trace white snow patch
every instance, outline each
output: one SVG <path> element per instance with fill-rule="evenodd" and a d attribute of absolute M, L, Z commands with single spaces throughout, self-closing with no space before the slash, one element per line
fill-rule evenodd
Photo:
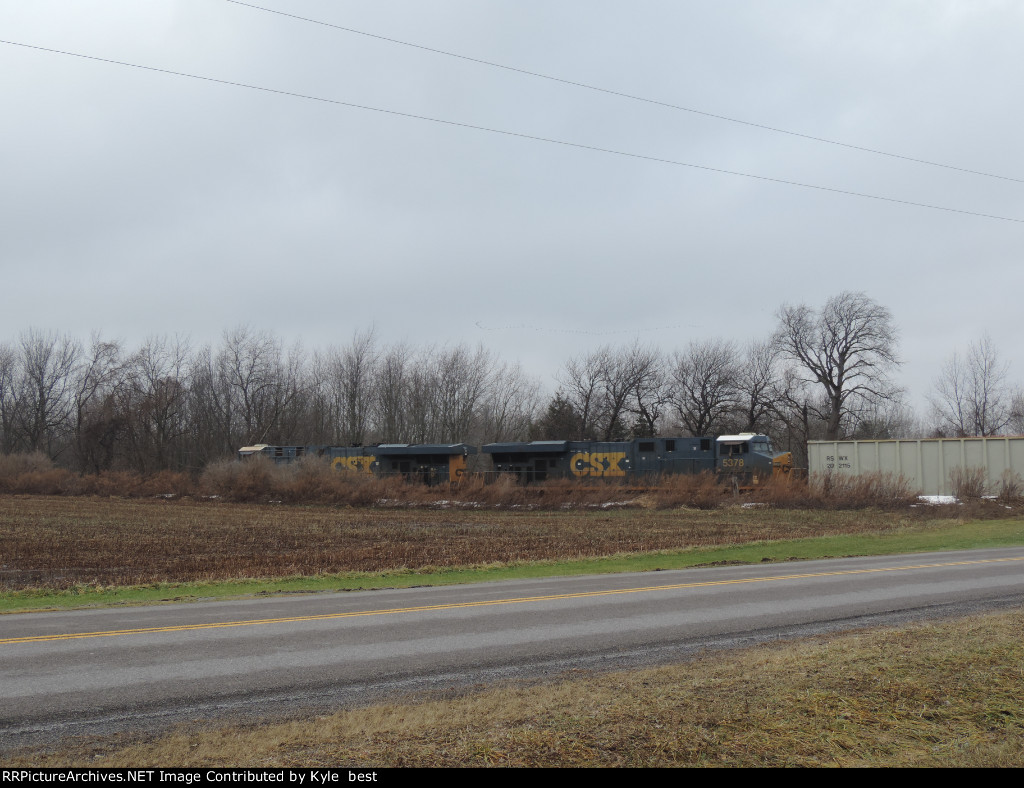
<path fill-rule="evenodd" d="M 948 495 L 922 495 L 917 498 L 924 503 L 936 505 L 958 503 L 958 499 L 954 496 Z"/>

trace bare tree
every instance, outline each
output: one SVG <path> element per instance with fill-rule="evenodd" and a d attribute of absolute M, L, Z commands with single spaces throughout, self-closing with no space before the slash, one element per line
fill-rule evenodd
<path fill-rule="evenodd" d="M 30 329 L 20 337 L 20 379 L 16 389 L 16 409 L 18 413 L 18 428 L 22 447 L 28 450 L 38 450 L 54 456 L 61 450 L 64 439 L 72 428 L 73 396 L 73 375 L 81 350 L 80 345 L 69 336 Z"/>
<path fill-rule="evenodd" d="M 958 437 L 995 435 L 1006 428 L 1013 415 L 1013 395 L 1008 382 L 1009 363 L 1001 361 L 996 345 L 986 333 L 978 342 L 970 344 L 966 357 L 962 359 L 956 351 L 945 364 L 929 398 L 939 433 Z"/>
<path fill-rule="evenodd" d="M 409 378 L 412 352 L 405 344 L 393 345 L 381 355 L 377 368 L 377 374 L 373 389 L 373 416 L 375 423 L 374 428 L 379 439 L 388 443 L 401 441 L 407 438 L 408 413 L 406 408 L 410 383 Z"/>
<path fill-rule="evenodd" d="M 864 413 L 851 437 L 856 440 L 882 440 L 926 437 L 928 431 L 903 400 L 888 400 L 876 404 Z"/>
<path fill-rule="evenodd" d="M 765 341 L 754 341 L 748 344 L 744 360 L 739 368 L 736 383 L 736 410 L 738 431 L 749 431 L 771 433 L 774 397 L 773 393 L 777 383 L 777 370 L 778 346 L 770 340 Z"/>
<path fill-rule="evenodd" d="M 19 373 L 18 354 L 15 348 L 11 345 L 5 343 L 0 345 L 0 453 L 9 453 L 14 450 L 16 443 L 16 422 L 18 418 L 18 391 Z"/>
<path fill-rule="evenodd" d="M 126 414 L 129 449 L 135 466 L 144 471 L 180 466 L 183 461 L 181 439 L 189 432 L 189 387 L 191 383 L 190 351 L 188 341 L 182 338 L 149 337 L 128 362 L 127 384 L 122 390 L 123 410 Z"/>
<path fill-rule="evenodd" d="M 88 351 L 76 372 L 73 390 L 74 412 L 74 450 L 80 469 L 96 472 L 111 467 L 124 424 L 123 414 L 119 407 L 117 391 L 124 383 L 124 368 L 120 343 L 102 340 L 99 334 L 93 334 Z"/>
<path fill-rule="evenodd" d="M 845 427 L 849 432 L 855 427 L 864 408 L 878 402 L 897 398 L 901 392 L 890 380 L 890 374 L 899 363 L 897 356 L 898 335 L 890 311 L 861 292 L 844 292 L 829 299 L 819 313 L 804 305 L 782 307 L 778 312 L 779 322 L 776 338 L 781 353 L 793 363 L 797 376 L 818 388 L 822 398 L 809 400 L 804 405 L 826 424 L 825 437 L 830 440 L 838 439 Z"/>
<path fill-rule="evenodd" d="M 1016 388 L 1011 396 L 1010 419 L 1007 428 L 1010 434 L 1019 436 L 1024 435 L 1024 390 Z"/>
<path fill-rule="evenodd" d="M 566 439 L 595 439 L 602 428 L 610 421 L 607 417 L 608 406 L 605 394 L 604 382 L 608 375 L 607 371 L 612 353 L 610 347 L 603 347 L 587 355 L 571 359 L 566 364 L 558 378 L 563 398 L 575 415 L 579 433 L 563 437 Z"/>
<path fill-rule="evenodd" d="M 566 363 L 559 377 L 561 396 L 575 415 L 579 428 L 578 434 L 564 437 L 580 439 L 618 440 L 626 437 L 631 430 L 625 416 L 632 414 L 639 420 L 641 430 L 646 431 L 645 422 L 653 432 L 664 401 L 664 384 L 661 355 L 652 348 L 635 341 L 632 345 L 616 348 L 605 346 L 587 355 L 572 359 Z"/>
<path fill-rule="evenodd" d="M 438 407 L 436 399 L 438 390 L 437 379 L 437 371 L 433 364 L 434 350 L 430 349 L 411 361 L 405 377 L 404 396 L 404 428 L 401 440 L 412 443 L 428 443 L 438 440 Z"/>
<path fill-rule="evenodd" d="M 734 342 L 720 340 L 690 342 L 685 351 L 675 353 L 673 364 L 673 403 L 683 427 L 693 436 L 702 436 L 720 432 L 738 405 L 740 368 L 738 352 Z"/>
<path fill-rule="evenodd" d="M 666 409 L 671 403 L 671 383 L 666 367 L 666 361 L 662 354 L 649 350 L 646 363 L 642 365 L 634 379 L 632 394 L 629 409 L 635 418 L 632 432 L 635 437 L 655 437 L 663 427 Z"/>
<path fill-rule="evenodd" d="M 807 440 L 824 438 L 824 423 L 818 418 L 812 418 L 812 404 L 816 394 L 811 385 L 799 373 L 794 365 L 782 367 L 772 384 L 770 395 L 772 416 L 779 426 L 771 433 L 778 447 L 792 452 L 795 465 L 807 468 Z M 815 411 L 827 410 L 821 393 L 817 392 L 818 401 Z"/>
<path fill-rule="evenodd" d="M 438 433 L 435 439 L 447 442 L 466 441 L 469 437 L 480 406 L 489 388 L 494 360 L 490 352 L 480 345 L 473 350 L 463 344 L 452 348 L 436 352 L 433 359 Z"/>
<path fill-rule="evenodd" d="M 376 347 L 374 328 L 355 333 L 351 342 L 341 349 L 332 348 L 319 363 L 320 382 L 330 416 L 332 442 L 348 445 L 362 445 L 366 440 L 370 425 L 370 415 L 373 404 L 373 380 L 379 352 Z"/>
<path fill-rule="evenodd" d="M 298 345 L 286 354 L 279 340 L 267 333 L 255 331 L 244 325 L 225 333 L 222 347 L 215 356 L 206 353 L 207 370 L 197 369 L 193 389 L 203 400 L 202 407 L 212 418 L 216 430 L 220 453 L 232 452 L 240 445 L 279 440 L 295 441 L 292 407 L 304 391 L 306 384 L 304 372 L 304 355 Z"/>
<path fill-rule="evenodd" d="M 480 409 L 480 433 L 484 442 L 527 440 L 538 406 L 540 385 L 537 381 L 527 376 L 520 364 L 501 364 L 494 369 Z"/>
<path fill-rule="evenodd" d="M 580 426 L 580 421 L 571 402 L 563 396 L 560 389 L 549 402 L 543 414 L 531 428 L 529 438 L 535 440 L 564 440 L 573 438 L 582 433 Z"/>

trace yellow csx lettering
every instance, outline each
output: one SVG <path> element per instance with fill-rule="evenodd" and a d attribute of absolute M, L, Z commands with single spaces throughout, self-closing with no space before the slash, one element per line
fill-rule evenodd
<path fill-rule="evenodd" d="M 465 457 L 461 456 L 452 456 L 449 461 L 449 481 L 453 482 L 457 482 L 461 481 L 466 471 L 467 462 Z"/>
<path fill-rule="evenodd" d="M 611 476 L 626 476 L 625 466 L 626 454 L 622 452 L 585 452 L 573 455 L 570 461 L 570 467 L 573 474 L 579 477 L 592 476 L 602 477 Z"/>
<path fill-rule="evenodd" d="M 333 459 L 331 464 L 333 470 L 347 470 L 369 474 L 372 473 L 372 465 L 376 460 L 376 456 L 354 456 L 352 457 L 337 457 Z"/>

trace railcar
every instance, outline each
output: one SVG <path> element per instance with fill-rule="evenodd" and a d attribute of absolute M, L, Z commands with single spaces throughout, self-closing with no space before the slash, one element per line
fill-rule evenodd
<path fill-rule="evenodd" d="M 495 473 L 511 474 L 526 482 L 542 481 L 551 478 L 601 478 L 651 484 L 664 475 L 710 473 L 733 480 L 740 486 L 755 486 L 774 476 L 787 474 L 793 469 L 791 452 L 775 452 L 768 436 L 751 433 L 713 437 L 648 438 L 617 442 L 583 441 L 537 441 L 526 443 L 496 443 L 484 445 L 481 452 L 491 455 Z"/>
<path fill-rule="evenodd" d="M 466 472 L 467 456 L 478 453 L 475 447 L 461 444 L 382 444 L 374 446 L 345 447 L 333 446 L 280 446 L 260 444 L 239 449 L 238 458 L 245 459 L 257 456 L 266 457 L 276 464 L 288 464 L 304 457 L 318 457 L 326 459 L 334 469 L 379 476 L 399 476 L 429 485 L 460 481 Z"/>
<path fill-rule="evenodd" d="M 553 478 L 608 479 L 640 484 L 652 484 L 665 475 L 711 473 L 742 487 L 755 486 L 774 476 L 786 475 L 792 471 L 792 453 L 775 451 L 768 436 L 750 433 L 712 437 L 646 438 L 629 441 L 540 441 L 485 444 L 479 451 L 491 456 L 494 475 L 509 474 L 525 483 L 538 482 Z M 240 448 L 238 455 L 240 460 L 258 455 L 280 464 L 290 463 L 307 456 L 325 458 L 334 469 L 377 476 L 397 476 L 429 485 L 461 481 L 467 474 L 467 457 L 479 453 L 476 447 L 460 444 L 388 444 L 354 447 L 322 446 L 277 446 L 262 444 Z"/>

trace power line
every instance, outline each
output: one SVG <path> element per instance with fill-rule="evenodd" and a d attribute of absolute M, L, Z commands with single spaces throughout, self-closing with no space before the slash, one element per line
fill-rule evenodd
<path fill-rule="evenodd" d="M 486 132 L 618 156 L 724 174 L 850 196 L 1004 221 L 1024 224 L 1024 219 L 1008 217 L 895 198 L 729 170 L 664 158 L 527 134 L 364 105 L 344 101 L 166 69 L 0 39 L 0 43 L 57 54 L 214 83 L 325 103 L 400 117 Z"/>
<path fill-rule="evenodd" d="M 541 73 L 384 36 L 297 15 L 236 0 L 225 0 L 230 3 L 278 15 L 367 37 L 516 73 L 632 100 L 755 128 L 868 153 L 985 177 L 1024 183 L 1024 179 L 975 170 L 834 140 L 675 104 Z"/>

